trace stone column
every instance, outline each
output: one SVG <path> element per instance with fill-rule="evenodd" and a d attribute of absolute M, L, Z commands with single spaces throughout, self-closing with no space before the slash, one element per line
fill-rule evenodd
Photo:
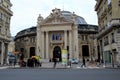
<path fill-rule="evenodd" d="M 1 46 L 2 44 L 1 48 L 2 52 L 1 50 L 1 65 L 3 65 L 3 60 L 4 62 L 3 58 L 4 60 L 4 42 L 2 42 Z"/>
<path fill-rule="evenodd" d="M 67 49 L 67 30 L 65 30 L 64 33 L 64 49 Z"/>
<path fill-rule="evenodd" d="M 75 53 L 74 57 L 78 59 L 79 59 L 79 55 L 78 48 L 78 33 L 77 24 L 74 29 L 74 49 L 75 47 L 74 51 L 75 49 L 74 55 Z"/>
<path fill-rule="evenodd" d="M 4 55 L 5 59 L 5 64 L 9 63 L 8 58 L 8 43 L 6 43 L 5 46 L 5 57 Z"/>
<path fill-rule="evenodd" d="M 42 41 L 41 45 L 42 44 L 41 48 L 42 50 L 41 49 L 42 54 L 43 55 L 41 55 L 44 60 L 44 53 L 45 55 L 44 50 L 44 30 L 42 33 L 42 38 L 41 36 L 42 40 Z"/>
<path fill-rule="evenodd" d="M 48 32 L 46 32 L 46 57 L 48 60 L 49 56 L 49 37 L 48 39 L 49 35 L 48 37 Z"/>
<path fill-rule="evenodd" d="M 69 58 L 72 58 L 72 33 L 73 32 L 69 31 Z"/>

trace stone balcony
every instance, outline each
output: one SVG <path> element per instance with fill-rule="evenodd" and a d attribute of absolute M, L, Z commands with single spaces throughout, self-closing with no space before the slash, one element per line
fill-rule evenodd
<path fill-rule="evenodd" d="M 120 18 L 115 18 L 117 19 L 112 19 L 111 22 L 111 26 L 120 26 Z"/>
<path fill-rule="evenodd" d="M 114 29 L 112 28 L 116 28 L 120 27 L 120 18 L 115 18 L 117 19 L 113 19 L 108 23 L 110 24 L 104 27 L 100 30 L 98 36 L 97 34 L 97 38 L 99 38 L 105 35 L 111 31 Z"/>

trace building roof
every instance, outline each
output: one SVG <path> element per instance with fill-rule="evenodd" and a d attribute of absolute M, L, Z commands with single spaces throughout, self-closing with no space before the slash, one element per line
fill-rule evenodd
<path fill-rule="evenodd" d="M 61 11 L 62 15 L 67 19 L 73 20 L 72 19 L 72 15 L 74 14 L 69 11 Z M 75 14 L 77 16 L 76 19 L 76 23 L 79 24 L 87 24 L 87 23 L 84 18 Z"/>

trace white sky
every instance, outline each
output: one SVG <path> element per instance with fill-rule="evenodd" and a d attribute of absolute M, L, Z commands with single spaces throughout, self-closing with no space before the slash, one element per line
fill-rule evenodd
<path fill-rule="evenodd" d="M 11 2 L 13 5 L 12 7 L 13 15 L 11 19 L 11 35 L 14 36 L 20 31 L 24 29 L 29 28 L 33 26 L 36 26 L 37 24 L 37 18 L 40 13 L 45 19 L 49 14 L 50 14 L 52 9 L 57 8 L 61 9 L 62 10 L 70 11 L 71 12 L 75 12 L 75 14 L 76 14 L 83 17 L 89 25 L 90 24 L 97 25 L 97 16 L 95 10 L 94 12 L 94 7 L 96 3 L 95 0 L 11 0 Z"/>

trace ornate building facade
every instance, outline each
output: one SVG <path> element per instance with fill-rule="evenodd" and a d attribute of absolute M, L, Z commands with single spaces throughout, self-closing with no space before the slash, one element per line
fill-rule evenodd
<path fill-rule="evenodd" d="M 12 10 L 11 12 L 11 7 L 12 5 L 10 1 L 11 0 L 0 0 L 0 61 L 1 65 L 8 63 L 7 62 L 8 47 L 8 45 L 10 41 L 11 36 L 10 33 L 10 23 L 11 17 L 13 14 Z"/>
<path fill-rule="evenodd" d="M 102 60 L 105 64 L 109 63 L 113 65 L 114 68 L 114 64 L 120 63 L 120 0 L 96 0 L 96 3 L 95 10 L 97 13 L 98 17 L 99 33 L 97 37 L 98 41 L 98 48 L 99 52 L 98 50 L 99 53 L 97 53 L 101 56 L 99 56 L 99 60 Z"/>
<path fill-rule="evenodd" d="M 60 9 L 54 8 L 48 17 L 44 19 L 43 18 L 40 14 L 38 18 L 37 31 L 37 38 L 36 55 L 37 55 L 41 56 L 43 59 L 47 59 L 48 60 L 54 58 L 59 58 L 59 61 L 61 61 L 62 55 L 61 51 L 62 49 L 66 49 L 68 53 L 67 54 L 68 58 L 72 59 L 73 58 L 82 59 L 82 57 L 86 57 L 85 58 L 90 60 L 92 59 L 96 59 L 98 58 L 97 51 L 94 41 L 96 41 L 95 38 L 95 36 L 97 32 L 97 26 L 93 25 L 91 25 L 87 24 L 83 17 L 79 16 L 74 13 L 72 13 L 68 11 L 61 11 Z"/>
<path fill-rule="evenodd" d="M 15 51 L 23 52 L 25 56 L 25 58 L 29 58 L 36 55 L 41 56 L 41 58 L 47 60 L 51 59 L 55 57 L 59 58 L 59 61 L 61 61 L 62 57 L 62 49 L 67 49 L 68 53 L 67 54 L 68 58 L 73 58 L 82 59 L 82 57 L 86 57 L 85 58 L 90 60 L 93 59 L 97 59 L 98 57 L 97 53 L 97 49 L 95 35 L 96 35 L 98 31 L 98 27 L 96 25 L 92 25 L 88 24 L 87 23 L 84 19 L 84 18 L 68 11 L 62 11 L 59 9 L 53 9 L 52 12 L 47 18 L 43 19 L 44 18 L 40 15 L 39 14 L 38 20 L 37 27 L 34 27 L 20 31 L 15 37 Z"/>

